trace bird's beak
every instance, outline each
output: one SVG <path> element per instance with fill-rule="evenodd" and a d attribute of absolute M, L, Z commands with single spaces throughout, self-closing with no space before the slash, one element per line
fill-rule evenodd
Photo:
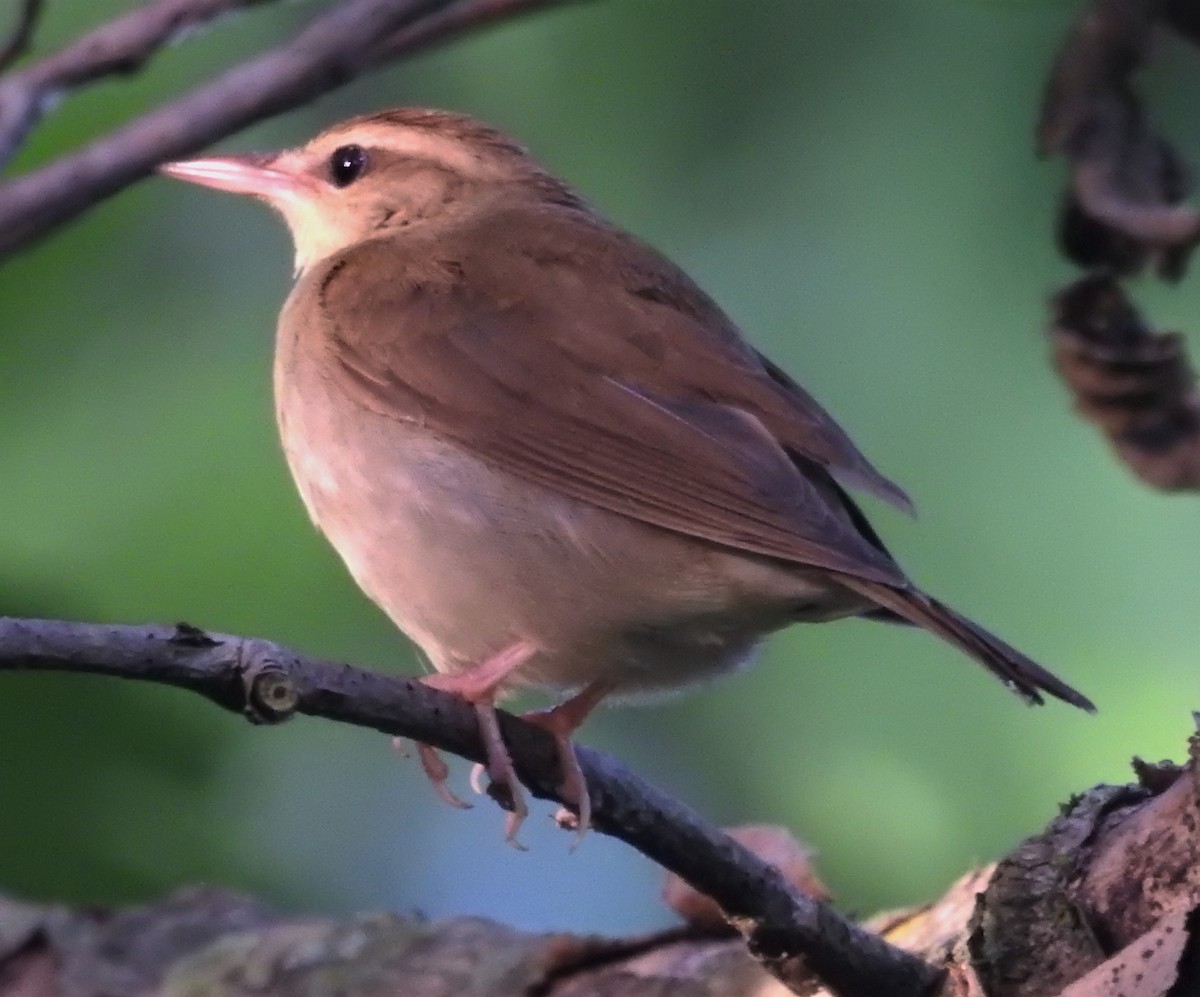
<path fill-rule="evenodd" d="M 288 169 L 277 154 L 229 156 L 164 163 L 157 168 L 159 172 L 168 176 L 227 192 L 258 197 L 275 204 L 291 200 L 304 193 L 310 185 L 305 174 Z"/>

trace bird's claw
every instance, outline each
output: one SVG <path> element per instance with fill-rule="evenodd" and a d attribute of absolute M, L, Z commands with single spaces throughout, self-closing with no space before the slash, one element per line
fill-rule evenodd
<path fill-rule="evenodd" d="M 460 809 L 470 809 L 471 805 L 460 798 L 450 790 L 448 784 L 449 768 L 434 748 L 424 743 L 416 743 L 417 751 L 423 769 L 438 796 L 450 806 Z"/>

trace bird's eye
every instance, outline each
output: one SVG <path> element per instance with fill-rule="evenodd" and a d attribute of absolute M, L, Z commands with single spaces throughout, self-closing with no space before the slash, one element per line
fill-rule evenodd
<path fill-rule="evenodd" d="M 367 157 L 365 151 L 357 145 L 348 145 L 337 148 L 330 157 L 330 172 L 333 183 L 338 187 L 343 188 L 354 182 L 365 170 L 367 163 Z"/>

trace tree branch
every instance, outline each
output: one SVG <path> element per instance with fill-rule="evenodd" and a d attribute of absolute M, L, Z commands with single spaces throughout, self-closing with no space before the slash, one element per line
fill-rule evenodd
<path fill-rule="evenodd" d="M 28 49 L 32 41 L 33 35 L 42 10 L 42 0 L 23 0 L 14 28 L 8 40 L 0 48 L 0 73 L 19 59 Z"/>
<path fill-rule="evenodd" d="M 132 73 L 142 68 L 156 53 L 186 32 L 216 19 L 226 12 L 265 0 L 160 0 L 121 16 L 88 33 L 60 51 L 5 79 L 0 87 L 0 166 L 4 162 L 57 99 L 70 90 L 111 75 Z M 41 0 L 30 0 L 36 6 Z"/>
<path fill-rule="evenodd" d="M 474 2 L 460 2 L 430 15 L 417 25 L 397 32 L 382 41 L 372 52 L 372 58 L 380 62 L 407 55 L 431 43 L 486 27 L 492 23 L 559 3 L 568 2 L 581 2 L 581 0 L 474 0 Z"/>
<path fill-rule="evenodd" d="M 622 938 L 522 932 L 474 917 L 442 921 L 362 914 L 349 922 L 274 913 L 255 900 L 208 888 L 187 888 L 149 906 L 123 910 L 23 903 L 0 894 L 0 992 L 25 997 L 125 995 L 139 997 L 172 993 L 309 992 L 336 976 L 341 994 L 411 993 L 455 997 L 487 978 L 489 997 L 595 997 L 637 994 L 726 996 L 780 993 L 723 920 L 711 917 L 706 902 L 676 883 L 663 896 L 688 924 L 652 934 Z M 1135 784 L 1097 786 L 1072 798 L 1046 828 L 1022 842 L 997 864 L 964 874 L 938 901 L 873 916 L 863 926 L 948 970 L 937 997 L 1032 997 L 1161 997 L 1200 993 L 1200 740 L 1192 736 L 1186 764 L 1134 762 Z M 779 828 L 741 827 L 734 834 L 794 873 L 792 880 L 815 882 L 804 849 Z M 785 980 L 794 991 L 815 997 L 839 997 L 795 959 Z M 271 681 L 261 690 L 278 710 L 296 702 L 288 681 Z M 194 648 L 218 646 L 197 630 L 180 627 L 173 640 Z M 900 993 L 881 977 L 870 992 L 882 997 Z M 249 641 L 254 658 L 270 645 Z"/>
<path fill-rule="evenodd" d="M 386 62 L 496 20 L 560 3 L 565 0 L 345 0 L 311 20 L 291 41 L 255 57 L 113 131 L 81 149 L 0 186 L 0 258 L 23 247 L 149 173 L 163 160 L 187 155 L 257 121 L 301 105 Z M 10 157 L 49 106 L 65 91 L 114 73 L 134 71 L 182 31 L 203 24 L 230 10 L 269 0 L 160 0 L 96 30 L 62 52 L 0 81 L 0 165 Z"/>
<path fill-rule="evenodd" d="M 415 679 L 387 676 L 341 664 L 307 658 L 266 641 L 203 632 L 191 627 L 121 626 L 0 618 L 0 671 L 21 669 L 87 672 L 160 683 L 189 690 L 257 722 L 279 722 L 298 712 L 416 740 L 475 761 L 485 760 L 474 711 L 462 699 L 427 687 Z M 843 918 L 829 906 L 793 890 L 775 869 L 675 800 L 641 780 L 614 759 L 597 751 L 579 748 L 579 760 L 591 790 L 595 829 L 621 839 L 718 902 L 759 960 L 786 984 L 800 972 L 801 959 L 842 997 L 917 997 L 928 993 L 941 976 L 938 970 Z M 501 727 L 521 780 L 536 797 L 561 802 L 556 791 L 559 778 L 553 741 L 544 731 L 502 713 Z"/>
<path fill-rule="evenodd" d="M 5 166 L 48 111 L 69 91 L 113 75 L 126 75 L 142 70 L 152 57 L 173 41 L 235 9 L 268 0 L 159 0 L 121 16 L 87 33 L 60 51 L 0 81 L 0 167 Z"/>

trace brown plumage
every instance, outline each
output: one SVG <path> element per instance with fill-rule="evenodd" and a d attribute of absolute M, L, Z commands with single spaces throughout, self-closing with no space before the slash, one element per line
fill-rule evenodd
<path fill-rule="evenodd" d="M 864 489 L 907 509 L 905 493 L 875 470 L 828 414 L 786 374 L 748 345 L 720 308 L 664 256 L 608 223 L 502 133 L 461 116 L 406 109 L 355 119 L 331 129 L 302 148 L 267 158 L 225 158 L 170 165 L 173 176 L 264 198 L 284 214 L 296 241 L 298 278 L 280 318 L 276 360 L 277 412 L 289 464 L 312 517 L 342 555 L 360 585 L 424 651 L 440 675 L 430 680 L 478 704 L 495 777 L 516 788 L 490 709 L 498 693 L 529 684 L 575 696 L 537 719 L 559 738 L 567 787 L 586 819 L 587 798 L 568 738 L 599 699 L 671 689 L 742 664 L 762 636 L 792 622 L 862 615 L 918 624 L 958 647 L 1032 703 L 1044 692 L 1089 710 L 1087 699 L 1005 643 L 912 585 L 844 489 Z"/>

